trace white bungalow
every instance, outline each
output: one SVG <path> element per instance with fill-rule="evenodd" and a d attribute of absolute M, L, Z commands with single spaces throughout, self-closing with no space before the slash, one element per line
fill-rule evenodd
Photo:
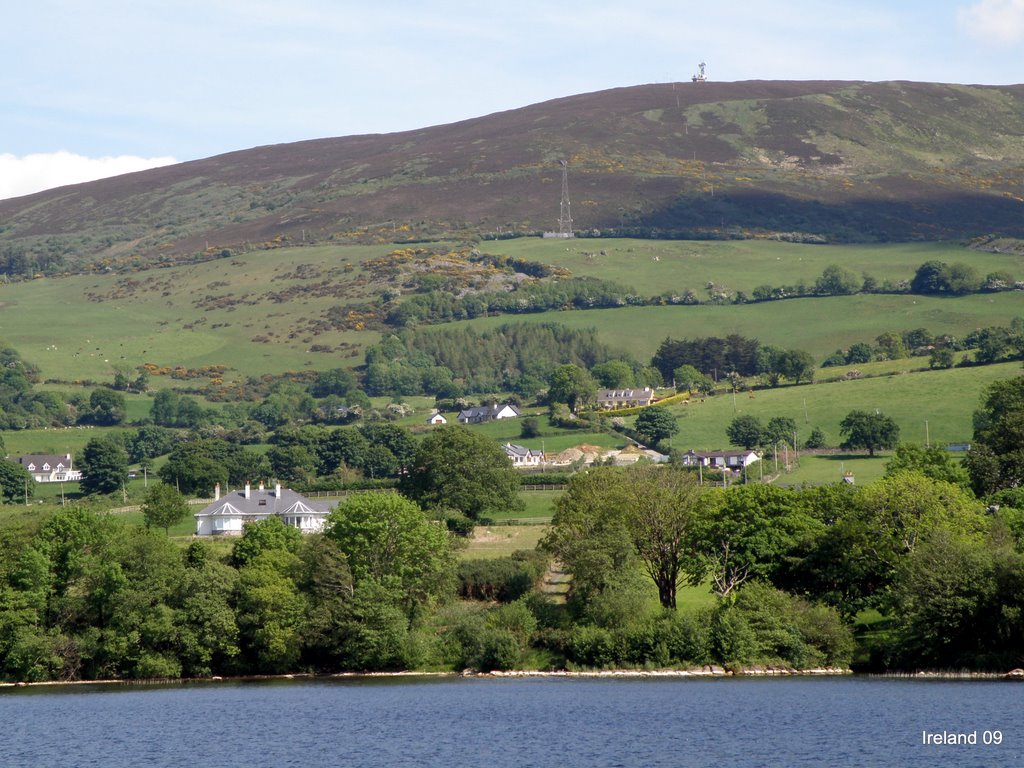
<path fill-rule="evenodd" d="M 539 466 L 543 461 L 543 452 L 537 451 L 515 444 L 507 443 L 502 446 L 506 454 L 510 459 L 515 467 L 524 467 Z"/>
<path fill-rule="evenodd" d="M 26 469 L 37 483 L 62 482 L 71 482 L 80 481 L 82 477 L 81 471 L 73 468 L 72 454 L 57 455 L 37 454 L 30 454 L 17 457 L 14 461 Z"/>
<path fill-rule="evenodd" d="M 682 455 L 682 464 L 689 466 L 702 466 L 720 469 L 726 468 L 734 470 L 740 470 L 760 460 L 760 456 L 756 451 L 750 450 L 726 451 L 699 451 L 691 450 Z"/>
<path fill-rule="evenodd" d="M 521 414 L 520 410 L 513 405 L 507 404 L 475 407 L 463 410 L 458 415 L 458 422 L 462 424 L 478 423 L 509 418 L 518 418 Z"/>
<path fill-rule="evenodd" d="M 439 412 L 435 410 L 428 419 L 426 423 L 432 425 L 440 425 L 447 424 L 447 418 Z"/>
<path fill-rule="evenodd" d="M 596 397 L 597 407 L 604 409 L 614 409 L 650 406 L 654 400 L 654 390 L 650 387 L 645 387 L 641 389 L 607 389 L 599 390 Z"/>
<path fill-rule="evenodd" d="M 219 482 L 215 489 L 215 500 L 196 515 L 196 535 L 241 535 L 246 524 L 278 516 L 286 525 L 299 529 L 303 533 L 321 532 L 334 503 L 330 502 L 315 502 L 289 489 L 282 489 L 279 483 L 272 489 L 265 488 L 262 482 L 254 492 L 247 482 L 243 490 L 231 491 L 222 497 Z"/>

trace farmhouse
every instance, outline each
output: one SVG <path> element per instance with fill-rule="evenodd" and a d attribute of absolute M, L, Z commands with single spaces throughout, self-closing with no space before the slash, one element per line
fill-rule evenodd
<path fill-rule="evenodd" d="M 241 535 L 246 524 L 278 516 L 286 525 L 299 529 L 303 533 L 321 532 L 334 503 L 312 501 L 290 489 L 282 489 L 278 483 L 273 489 L 265 488 L 262 482 L 254 491 L 247 482 L 243 490 L 229 492 L 222 497 L 219 482 L 215 489 L 215 498 L 212 503 L 194 515 L 196 522 L 196 535 Z"/>
<path fill-rule="evenodd" d="M 604 389 L 599 391 L 596 398 L 597 408 L 614 409 L 646 406 L 651 405 L 654 399 L 654 390 L 648 386 L 641 389 Z"/>
<path fill-rule="evenodd" d="M 58 482 L 72 482 L 81 480 L 82 472 L 73 468 L 72 454 L 59 455 L 31 454 L 17 457 L 14 461 L 29 471 L 35 481 L 39 483 Z"/>
<path fill-rule="evenodd" d="M 507 443 L 502 446 L 506 454 L 512 461 L 514 466 L 521 467 L 539 466 L 543 461 L 543 452 L 537 451 L 515 444 Z"/>
<path fill-rule="evenodd" d="M 426 421 L 427 424 L 434 425 L 442 425 L 447 423 L 447 418 L 437 411 L 434 411 L 428 418 Z"/>
<path fill-rule="evenodd" d="M 726 468 L 734 470 L 738 470 L 748 466 L 755 462 L 760 460 L 759 454 L 752 450 L 724 451 L 697 451 L 691 450 L 682 455 L 682 463 L 687 466 L 703 466 L 721 469 Z"/>
<path fill-rule="evenodd" d="M 483 406 L 475 407 L 460 411 L 458 415 L 458 423 L 463 424 L 483 423 L 487 421 L 518 417 L 522 414 L 516 407 L 510 404 L 495 404 L 488 406 Z"/>

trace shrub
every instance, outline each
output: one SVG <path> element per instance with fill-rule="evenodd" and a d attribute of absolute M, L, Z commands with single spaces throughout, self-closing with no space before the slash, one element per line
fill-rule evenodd
<path fill-rule="evenodd" d="M 567 655 L 572 662 L 580 666 L 594 668 L 607 668 L 615 666 L 618 660 L 615 648 L 615 639 L 611 631 L 603 628 L 590 625 L 582 625 L 574 628 L 570 635 L 567 650 Z"/>

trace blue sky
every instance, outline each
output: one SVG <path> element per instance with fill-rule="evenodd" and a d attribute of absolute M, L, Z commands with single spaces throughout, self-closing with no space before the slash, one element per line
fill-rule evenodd
<path fill-rule="evenodd" d="M 632 2 L 533 0 L 500 3 L 483 0 L 97 0 L 33 0 L 4 10 L 5 39 L 0 61 L 0 198 L 149 165 L 200 158 L 248 147 L 322 137 L 403 130 L 455 121 L 576 93 L 644 83 L 688 80 L 703 59 L 710 78 L 718 80 L 784 79 L 912 80 L 991 84 L 1024 83 L 1024 0 L 944 0 L 896 2 L 829 0 L 716 0 L 702 4 L 683 0 L 636 0 Z"/>

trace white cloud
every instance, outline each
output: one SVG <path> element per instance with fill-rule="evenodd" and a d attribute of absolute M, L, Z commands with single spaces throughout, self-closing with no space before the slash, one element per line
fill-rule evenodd
<path fill-rule="evenodd" d="M 174 157 L 162 157 L 146 158 L 130 156 L 119 156 L 91 158 L 65 151 L 31 154 L 20 157 L 12 154 L 0 154 L 0 199 L 10 198 L 65 185 L 79 183 L 177 163 Z"/>
<path fill-rule="evenodd" d="M 972 36 L 981 40 L 1007 44 L 1012 44 L 1024 40 L 1024 0 L 980 0 L 972 5 L 958 10 L 958 22 Z"/>

